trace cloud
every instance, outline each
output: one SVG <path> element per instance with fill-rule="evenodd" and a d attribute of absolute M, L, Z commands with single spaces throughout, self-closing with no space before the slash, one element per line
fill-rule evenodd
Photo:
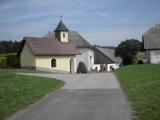
<path fill-rule="evenodd" d="M 23 7 L 22 8 L 28 5 L 28 3 L 26 0 L 25 2 L 21 0 L 9 0 L 11 1 L 7 0 L 4 0 L 4 2 L 0 1 L 0 12 L 9 12 L 10 10 L 10 12 L 15 9 L 19 8 Z"/>
<path fill-rule="evenodd" d="M 83 20 L 90 17 L 90 18 L 103 19 L 109 21 L 122 21 L 127 20 L 123 18 L 123 19 L 114 13 L 108 10 L 99 9 L 101 10 L 90 11 L 92 7 L 91 5 L 96 4 L 97 2 L 97 5 L 101 3 L 101 2 L 108 3 L 112 1 L 112 0 L 100 0 L 99 2 L 94 1 L 90 0 L 69 0 L 71 1 L 65 0 L 30 0 L 23 2 L 25 1 L 18 0 L 18 2 L 13 1 L 7 2 L 1 5 L 0 6 L 0 19 L 1 19 L 0 23 L 8 23 L 19 22 L 23 21 L 27 19 L 34 19 L 42 17 L 42 18 L 47 17 L 52 17 L 50 16 L 56 17 L 60 17 L 58 16 L 62 15 L 68 19 L 72 19 L 76 17 L 76 19 L 77 21 L 73 23 L 79 23 L 77 22 L 83 19 Z M 115 0 L 113 0 L 113 1 L 117 1 Z M 94 7 L 96 5 L 92 6 Z M 86 6 L 85 8 L 83 7 Z M 10 10 L 13 9 L 15 10 Z"/>
<path fill-rule="evenodd" d="M 14 22 L 21 21 L 32 18 L 35 18 L 49 16 L 54 16 L 58 14 L 48 13 L 31 13 L 33 14 L 28 14 L 20 16 L 15 17 L 13 16 L 8 17 L 8 15 L 6 18 L 2 18 L 1 22 L 6 22 L 4 23 L 10 22 Z"/>
<path fill-rule="evenodd" d="M 60 5 L 65 4 L 65 5 L 69 4 L 73 4 L 77 3 L 77 5 L 86 5 L 89 0 L 31 0 L 29 1 L 33 4 L 42 6 L 43 4 L 43 6 L 46 5 Z"/>
<path fill-rule="evenodd" d="M 5 40 L 9 39 L 22 40 L 23 38 L 23 37 L 27 36 L 31 36 L 40 37 L 47 33 L 49 30 L 52 31 L 53 31 L 56 26 L 54 25 L 58 24 L 56 23 L 57 21 L 52 18 L 49 18 L 51 19 L 47 19 L 42 21 L 33 22 L 31 21 L 22 25 L 14 26 L 6 26 L 5 28 L 1 29 L 0 30 L 0 39 L 7 39 Z M 55 22 L 56 24 L 54 24 Z"/>
<path fill-rule="evenodd" d="M 3 11 L 11 9 L 16 7 L 16 5 L 14 4 L 9 4 L 7 5 L 1 5 L 0 7 L 0 11 Z"/>
<path fill-rule="evenodd" d="M 46 33 L 50 30 L 52 31 L 56 26 L 59 20 L 59 16 L 62 15 L 65 23 L 69 28 L 77 30 L 79 32 L 83 32 L 82 34 L 93 44 L 117 45 L 120 41 L 129 38 L 136 38 L 140 39 L 143 32 L 148 29 L 151 24 L 155 23 L 156 20 L 159 21 L 159 17 L 158 13 L 154 15 L 144 12 L 147 14 L 139 14 L 135 8 L 136 15 L 132 15 L 130 11 L 130 6 L 124 4 L 128 0 L 25 0 L 27 1 L 21 0 L 5 0 L 2 2 L 0 1 L 0 39 L 4 38 L 7 39 L 21 39 L 25 36 L 41 36 Z M 139 18 L 135 16 L 142 16 Z M 156 12 L 159 9 L 157 8 Z M 141 12 L 143 13 L 143 9 Z M 151 17 L 144 17 L 149 16 Z"/>

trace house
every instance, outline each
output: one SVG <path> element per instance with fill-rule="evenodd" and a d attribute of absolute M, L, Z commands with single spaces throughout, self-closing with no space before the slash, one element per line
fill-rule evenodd
<path fill-rule="evenodd" d="M 112 47 L 100 47 L 96 46 L 95 48 L 94 46 L 94 54 L 95 58 L 94 59 L 95 63 L 93 69 L 97 69 L 97 71 L 111 71 L 111 70 L 119 68 L 122 62 L 122 59 L 119 57 L 115 57 L 115 51 L 114 49 L 116 48 Z"/>
<path fill-rule="evenodd" d="M 160 63 L 160 24 L 157 24 L 151 28 L 145 33 L 143 34 L 142 39 L 144 47 L 144 48 L 146 51 L 146 55 L 149 63 L 156 64 Z"/>
<path fill-rule="evenodd" d="M 27 68 L 39 70 L 55 72 L 76 73 L 77 67 L 80 61 L 84 62 L 89 72 L 94 65 L 94 53 L 92 47 L 89 42 L 86 41 L 78 32 L 74 31 L 70 31 L 64 24 L 62 20 L 60 20 L 60 21 L 54 32 L 50 32 L 42 37 L 41 38 L 35 37 L 24 37 L 23 42 L 22 48 L 19 54 L 21 62 L 21 67 L 23 68 Z"/>

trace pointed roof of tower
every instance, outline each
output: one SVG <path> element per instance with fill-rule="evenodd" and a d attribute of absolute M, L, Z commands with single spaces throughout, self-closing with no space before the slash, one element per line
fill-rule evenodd
<path fill-rule="evenodd" d="M 69 30 L 64 24 L 62 20 L 63 19 L 61 19 L 58 25 L 54 31 L 54 32 L 61 31 L 69 31 Z"/>

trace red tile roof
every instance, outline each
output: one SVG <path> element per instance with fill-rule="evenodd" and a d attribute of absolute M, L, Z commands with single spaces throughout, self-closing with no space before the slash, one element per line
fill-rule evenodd
<path fill-rule="evenodd" d="M 49 38 L 45 38 L 29 37 L 24 37 L 24 43 L 26 43 L 30 48 L 34 56 L 35 55 L 73 55 L 80 54 L 80 53 L 76 47 L 76 46 L 71 43 L 72 42 L 67 43 L 63 43 L 58 40 L 58 39 Z"/>

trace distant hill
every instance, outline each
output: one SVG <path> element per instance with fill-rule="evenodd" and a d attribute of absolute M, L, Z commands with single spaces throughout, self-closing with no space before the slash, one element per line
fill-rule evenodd
<path fill-rule="evenodd" d="M 115 49 L 117 47 L 113 46 L 102 46 L 102 48 L 104 48 Z"/>
<path fill-rule="evenodd" d="M 117 47 L 113 46 L 104 46 L 96 45 L 92 45 L 95 47 L 107 48 L 111 49 L 115 49 Z"/>

